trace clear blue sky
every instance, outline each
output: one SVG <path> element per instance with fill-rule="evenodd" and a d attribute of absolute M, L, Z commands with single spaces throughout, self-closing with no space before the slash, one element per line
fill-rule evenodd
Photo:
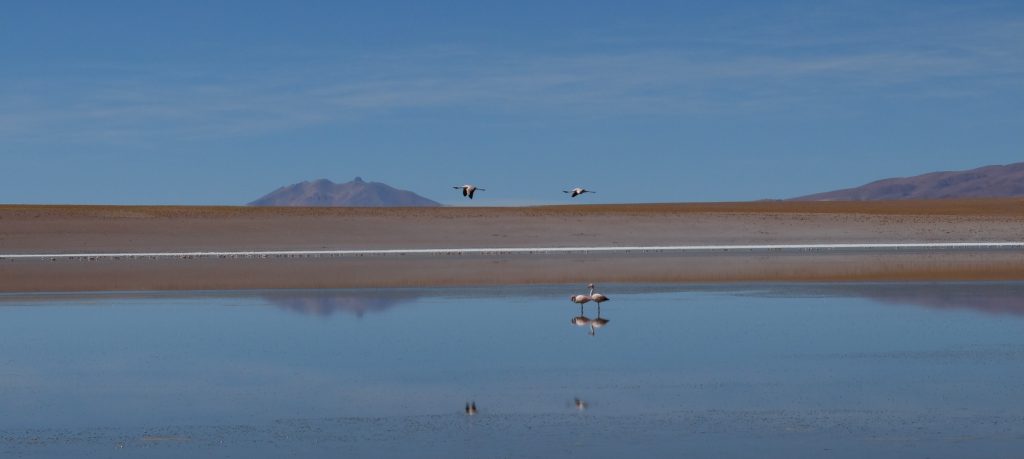
<path fill-rule="evenodd" d="M 234 2 L 132 1 L 7 2 L 0 20 L 0 203 L 242 204 L 287 183 L 324 177 L 343 182 L 357 176 L 411 190 L 446 203 L 464 202 L 450 186 L 473 182 L 490 190 L 473 204 L 532 204 L 564 201 L 561 190 L 579 184 L 599 191 L 588 202 L 745 200 L 787 197 L 855 185 L 878 178 L 1024 161 L 1024 1 L 941 1 L 561 2 L 264 2 L 251 0 Z"/>

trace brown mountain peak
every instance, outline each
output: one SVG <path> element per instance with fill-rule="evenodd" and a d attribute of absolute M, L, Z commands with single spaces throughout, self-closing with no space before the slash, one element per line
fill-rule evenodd
<path fill-rule="evenodd" d="M 992 165 L 964 171 L 949 171 L 935 172 L 909 177 L 892 178 L 879 180 L 857 187 L 844 189 L 798 197 L 791 200 L 814 201 L 863 201 L 886 200 L 974 198 L 995 197 L 1024 197 L 1024 162 L 1005 165 Z"/>
<path fill-rule="evenodd" d="M 365 182 L 360 176 L 349 182 L 338 184 L 326 178 L 298 183 L 280 188 L 248 204 L 252 206 L 305 207 L 435 207 L 441 204 L 410 191 L 397 189 L 379 182 Z"/>

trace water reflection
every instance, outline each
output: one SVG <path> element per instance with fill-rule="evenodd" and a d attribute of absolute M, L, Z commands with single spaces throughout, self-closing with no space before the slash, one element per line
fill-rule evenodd
<path fill-rule="evenodd" d="M 579 316 L 575 316 L 571 319 L 571 323 L 576 326 L 581 327 L 585 327 L 590 325 L 591 319 L 584 314 L 584 309 L 582 303 L 580 306 L 580 312 Z"/>
<path fill-rule="evenodd" d="M 937 309 L 972 309 L 986 314 L 1024 316 L 1024 283 L 906 284 L 786 285 L 777 287 L 781 295 L 842 296 L 857 297 L 888 304 L 908 304 Z M 276 306 L 310 316 L 329 317 L 341 311 L 359 318 L 370 312 L 380 312 L 404 303 L 410 303 L 422 297 L 443 295 L 450 291 L 441 289 L 360 289 L 356 290 L 323 290 L 262 292 L 259 297 Z M 602 301 L 596 301 L 597 291 L 590 295 L 586 293 L 570 296 L 581 306 L 580 315 L 571 319 L 574 326 L 600 328 L 607 324 L 607 320 L 598 316 L 597 320 L 587 316 L 583 303 L 600 305 L 609 298 L 601 294 Z M 615 290 L 619 294 L 643 294 L 680 291 L 680 286 L 664 285 L 618 285 Z M 507 288 L 508 294 L 544 297 L 561 287 L 532 287 L 528 290 Z M 53 300 L 52 295 L 37 295 L 31 298 L 18 295 L 0 296 L 0 305 L 7 299 L 17 302 Z M 685 290 L 692 292 L 715 292 L 724 290 L 718 286 L 686 286 Z M 469 298 L 493 294 L 464 289 L 462 293 Z M 141 295 L 121 294 L 121 298 L 149 298 L 160 294 Z M 767 292 L 755 287 L 754 293 L 772 295 L 773 287 Z M 83 296 L 102 298 L 101 294 Z M 66 295 L 58 298 L 79 297 L 72 295 Z"/>
<path fill-rule="evenodd" d="M 447 289 L 443 288 L 409 289 L 295 290 L 237 292 L 149 292 L 23 293 L 0 294 L 0 307 L 33 304 L 104 304 L 123 301 L 146 302 L 167 300 L 186 301 L 215 298 L 222 303 L 248 304 L 251 299 L 258 298 L 279 308 L 307 315 L 325 317 L 341 312 L 361 318 L 364 314 L 383 312 L 400 305 L 426 298 L 490 298 L 510 296 L 539 300 L 562 298 L 565 285 L 517 286 Z M 938 310 L 968 310 L 986 314 L 1010 315 L 1024 318 L 1024 282 L 965 282 L 956 283 L 779 284 L 766 286 L 757 284 L 725 286 L 715 285 L 613 284 L 616 296 L 630 296 L 681 292 L 766 297 L 834 297 L 863 298 L 878 303 L 897 306 L 917 306 Z M 578 324 L 573 317 L 573 324 L 589 327 L 591 318 L 581 311 L 579 318 L 588 322 Z M 594 302 L 584 289 L 582 296 L 588 297 L 586 311 Z"/>
<path fill-rule="evenodd" d="M 361 317 L 365 314 L 381 312 L 404 303 L 412 302 L 420 297 L 419 292 L 397 289 L 379 289 L 381 290 L 321 291 L 303 291 L 297 292 L 289 291 L 273 292 L 260 295 L 264 300 L 280 308 L 303 314 L 326 317 L 336 313 L 346 313 Z"/>
<path fill-rule="evenodd" d="M 953 310 L 960 309 L 968 309 L 988 314 L 1024 315 L 1024 293 L 1019 286 L 983 284 L 979 285 L 958 285 L 954 284 L 928 285 L 915 285 L 896 285 L 876 286 L 871 289 L 865 289 L 858 295 L 878 302 L 889 304 L 910 304 L 933 309 Z"/>
<path fill-rule="evenodd" d="M 583 411 L 589 408 L 589 404 L 583 400 L 579 398 L 575 398 L 574 401 L 574 407 L 579 411 Z"/>
<path fill-rule="evenodd" d="M 325 444 L 356 456 L 474 456 L 481 452 L 442 450 L 448 442 L 477 447 L 532 445 L 525 457 L 568 451 L 565 440 L 592 447 L 593 456 L 622 457 L 632 452 L 615 449 L 617 439 L 635 435 L 656 456 L 678 453 L 680 432 L 711 432 L 686 438 L 707 443 L 696 455 L 744 456 L 766 438 L 786 443 L 771 451 L 780 457 L 809 456 L 844 440 L 850 457 L 913 456 L 903 445 L 965 446 L 944 456 L 979 457 L 970 448 L 1010 454 L 1021 449 L 1023 427 L 1015 401 L 1024 400 L 1024 341 L 1019 322 L 982 314 L 949 314 L 903 306 L 879 306 L 877 301 L 947 305 L 1018 313 L 1024 285 L 719 286 L 602 285 L 627 309 L 617 320 L 653 317 L 641 326 L 617 325 L 598 341 L 569 335 L 595 334 L 610 324 L 600 304 L 564 306 L 564 285 L 507 288 L 237 292 L 219 294 L 77 295 L 1 299 L 0 341 L 0 456 L 107 457 L 119 445 L 169 457 L 200 455 L 223 440 L 225 456 L 323 456 Z M 490 325 L 510 315 L 530 321 L 530 330 Z M 879 439 L 899 439 L 893 454 L 875 454 Z M 369 312 L 386 312 L 386 320 L 353 320 Z M 266 303 L 312 316 L 288 317 Z M 809 445 L 808 450 L 784 451 L 783 445 Z M 341 320 L 317 320 L 340 311 Z M 570 312 L 572 329 L 565 329 L 564 313 Z M 722 452 L 723 445 L 740 444 L 737 450 Z M 548 433 L 537 437 L 537 424 Z"/>
<path fill-rule="evenodd" d="M 591 321 L 590 326 L 590 335 L 592 336 L 596 335 L 596 329 L 604 327 L 605 325 L 609 323 L 609 320 L 601 317 L 601 307 L 599 302 L 597 308 L 597 317 Z"/>
<path fill-rule="evenodd" d="M 774 288 L 768 292 L 763 292 L 759 294 L 792 296 L 800 294 L 810 296 L 863 298 L 878 303 L 889 305 L 907 305 L 939 310 L 968 310 L 988 314 L 1024 316 L 1024 284 L 1018 283 L 926 283 L 838 284 L 817 286 L 801 285 L 788 285 Z"/>
<path fill-rule="evenodd" d="M 592 336 L 596 336 L 596 330 L 605 326 L 611 321 L 609 319 L 602 317 L 601 308 L 600 304 L 597 304 L 596 309 L 596 317 L 592 319 L 585 315 L 584 307 L 581 303 L 580 308 L 579 315 L 571 318 L 570 323 L 575 326 L 580 327 L 589 327 L 588 335 Z"/>

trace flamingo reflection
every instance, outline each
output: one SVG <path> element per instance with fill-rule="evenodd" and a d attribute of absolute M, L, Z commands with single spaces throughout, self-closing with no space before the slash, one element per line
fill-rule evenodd
<path fill-rule="evenodd" d="M 600 303 L 598 303 L 597 308 L 597 317 L 590 322 L 590 330 L 589 334 L 592 336 L 596 336 L 596 329 L 601 328 L 608 324 L 610 320 L 601 317 L 601 310 Z"/>
<path fill-rule="evenodd" d="M 574 399 L 574 404 L 575 408 L 579 411 L 583 411 L 587 409 L 589 406 L 589 404 L 583 400 L 578 397 Z"/>
<path fill-rule="evenodd" d="M 576 326 L 580 327 L 584 327 L 590 325 L 591 319 L 584 315 L 583 305 L 580 304 L 580 316 L 575 316 L 571 319 L 571 323 Z"/>
<path fill-rule="evenodd" d="M 610 322 L 610 320 L 601 316 L 601 308 L 599 304 L 597 307 L 597 317 L 592 319 L 585 315 L 583 304 L 581 305 L 579 315 L 572 317 L 570 321 L 571 324 L 578 327 L 589 327 L 588 334 L 592 336 L 596 335 L 596 330 L 605 326 Z"/>

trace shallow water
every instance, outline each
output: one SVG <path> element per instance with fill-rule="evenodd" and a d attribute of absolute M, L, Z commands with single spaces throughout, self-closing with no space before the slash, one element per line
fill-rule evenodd
<path fill-rule="evenodd" d="M 582 313 L 566 297 L 584 290 L 579 286 L 425 289 L 216 292 L 0 296 L 0 457 L 219 456 L 343 455 L 619 457 L 641 453 L 661 456 L 1006 457 L 1024 450 L 1024 283 L 702 286 L 601 285 L 612 300 L 601 307 L 602 327 L 591 329 L 598 308 L 588 303 Z M 476 401 L 480 414 L 470 417 L 462 412 L 467 401 Z"/>

